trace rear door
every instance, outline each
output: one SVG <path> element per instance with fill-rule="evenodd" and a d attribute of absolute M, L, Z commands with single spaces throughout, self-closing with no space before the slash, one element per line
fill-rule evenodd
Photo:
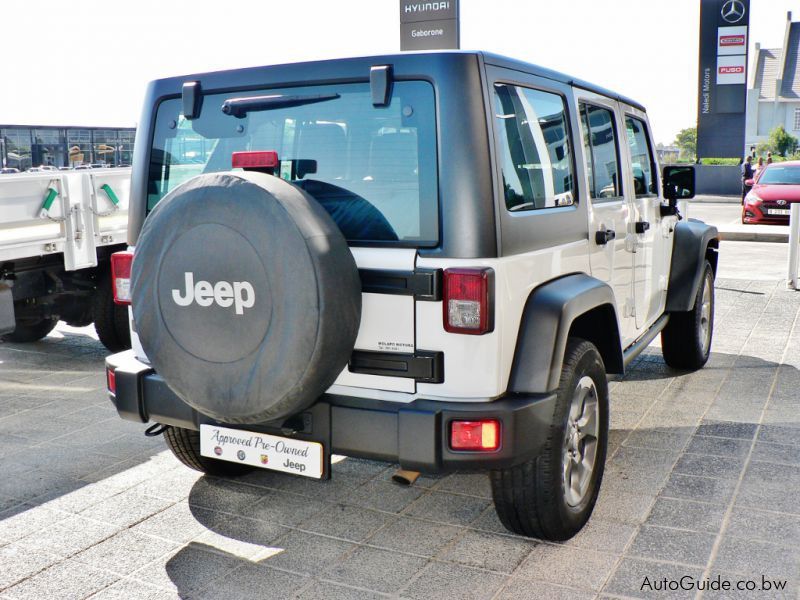
<path fill-rule="evenodd" d="M 630 108 L 625 108 L 625 130 L 630 168 L 629 183 L 633 205 L 632 222 L 632 236 L 635 253 L 634 284 L 636 323 L 637 330 L 641 332 L 652 324 L 662 312 L 666 296 L 667 274 L 671 251 L 675 217 L 671 217 L 665 222 L 660 213 L 661 198 L 658 192 L 658 170 L 646 117 L 641 113 Z"/>
<path fill-rule="evenodd" d="M 624 181 L 621 156 L 620 131 L 616 102 L 594 93 L 578 90 L 577 94 L 581 125 L 588 194 L 590 201 L 590 262 L 593 276 L 608 283 L 613 289 L 617 304 L 618 318 L 623 345 L 627 345 L 635 339 L 633 280 L 634 256 L 625 243 L 633 207 L 624 192 L 628 182 Z"/>

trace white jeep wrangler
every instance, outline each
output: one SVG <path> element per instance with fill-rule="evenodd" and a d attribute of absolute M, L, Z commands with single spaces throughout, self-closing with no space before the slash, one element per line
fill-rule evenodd
<path fill-rule="evenodd" d="M 635 102 L 588 83 L 515 60 L 477 52 L 438 52 L 326 61 L 191 75 L 151 83 L 136 140 L 128 252 L 113 256 L 117 302 L 130 304 L 133 349 L 107 358 L 110 396 L 122 418 L 152 423 L 181 462 L 202 472 L 227 475 L 258 466 L 322 479 L 331 476 L 331 453 L 399 463 L 403 469 L 428 472 L 488 471 L 498 516 L 509 531 L 558 541 L 575 535 L 591 515 L 602 479 L 609 429 L 608 373 L 617 374 L 661 332 L 664 358 L 671 367 L 696 370 L 707 362 L 711 345 L 718 238 L 715 228 L 680 217 L 676 201 L 693 196 L 694 173 L 691 167 L 658 169 L 645 109 Z"/>

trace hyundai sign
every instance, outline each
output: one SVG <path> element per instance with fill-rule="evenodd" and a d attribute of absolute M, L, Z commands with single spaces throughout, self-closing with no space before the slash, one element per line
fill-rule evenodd
<path fill-rule="evenodd" d="M 750 12 L 750 0 L 701 0 L 698 98 L 697 157 L 740 157 L 744 154 L 745 132 L 748 35 Z"/>
<path fill-rule="evenodd" d="M 459 13 L 458 0 L 445 0 L 430 2 L 406 0 L 400 0 L 401 51 L 419 50 L 456 49 L 460 48 Z"/>

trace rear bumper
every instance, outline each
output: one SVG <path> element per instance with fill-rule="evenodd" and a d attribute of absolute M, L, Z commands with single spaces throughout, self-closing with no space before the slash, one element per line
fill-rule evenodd
<path fill-rule="evenodd" d="M 107 357 L 105 366 L 115 374 L 116 394 L 109 394 L 121 418 L 144 423 L 149 421 L 195 430 L 204 422 L 323 443 L 327 453 L 399 463 L 405 469 L 430 473 L 507 468 L 524 462 L 538 455 L 549 433 L 555 402 L 555 394 L 509 395 L 489 403 L 446 402 L 420 399 L 408 404 L 325 394 L 308 410 L 283 422 L 240 426 L 218 422 L 198 412 L 181 400 L 150 366 L 137 360 L 131 350 Z M 500 448 L 492 452 L 474 452 L 454 451 L 449 448 L 449 430 L 451 420 L 493 419 L 501 421 Z"/>

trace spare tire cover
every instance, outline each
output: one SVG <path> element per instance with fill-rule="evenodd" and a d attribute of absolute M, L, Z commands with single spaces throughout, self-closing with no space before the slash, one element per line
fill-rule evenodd
<path fill-rule="evenodd" d="M 146 219 L 137 243 L 131 276 L 133 316 L 142 347 L 158 373 L 182 400 L 202 413 L 222 422 L 241 424 L 270 421 L 289 416 L 311 405 L 333 382 L 349 360 L 360 325 L 361 287 L 356 264 L 339 229 L 320 205 L 304 191 L 276 177 L 254 172 L 202 174 L 177 187 L 160 201 Z"/>

